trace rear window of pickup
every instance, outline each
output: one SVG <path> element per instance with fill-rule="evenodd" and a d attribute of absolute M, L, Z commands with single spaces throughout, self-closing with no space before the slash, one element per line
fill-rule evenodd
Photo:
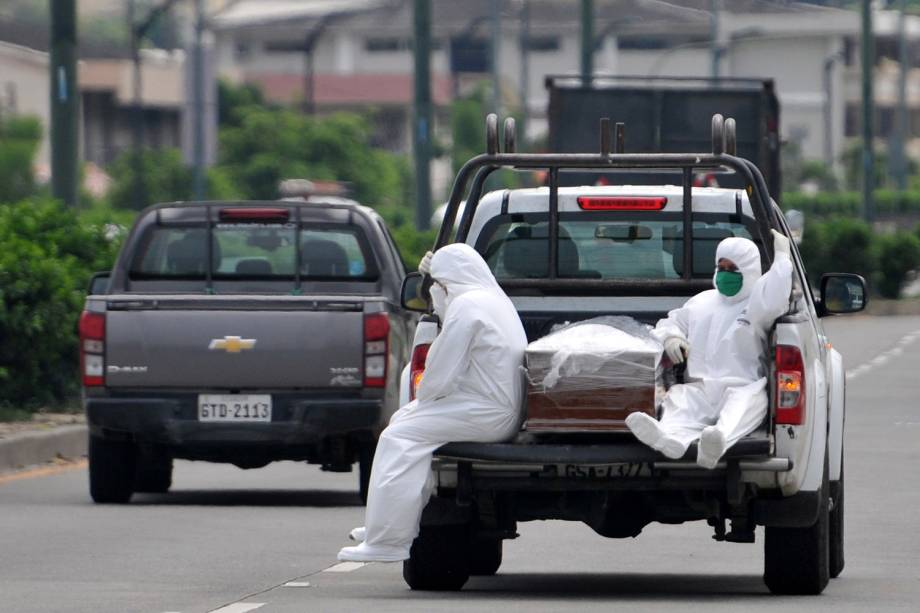
<path fill-rule="evenodd" d="M 645 278 L 650 279 L 680 279 L 683 272 L 683 229 L 681 215 L 663 213 L 586 212 L 582 213 L 559 213 L 558 268 L 560 278 L 615 279 Z M 549 221 L 546 213 L 500 215 L 487 223 L 479 237 L 476 247 L 484 256 L 497 279 L 542 279 L 548 276 Z M 753 219 L 724 214 L 694 214 L 692 231 L 693 241 L 692 277 L 697 278 L 710 278 L 714 272 L 716 247 L 721 240 L 732 236 L 752 239 Z"/>
<path fill-rule="evenodd" d="M 210 276 L 216 280 L 272 280 L 293 279 L 298 265 L 298 246 L 300 257 L 300 277 L 305 280 L 374 281 L 380 276 L 366 237 L 359 226 L 348 224 L 314 224 L 298 227 L 292 223 L 216 223 L 212 228 Z M 176 226 L 156 225 L 148 229 L 142 238 L 132 260 L 129 277 L 136 280 L 178 279 L 187 280 L 202 280 L 207 277 L 209 257 L 208 230 L 205 225 L 188 225 Z"/>

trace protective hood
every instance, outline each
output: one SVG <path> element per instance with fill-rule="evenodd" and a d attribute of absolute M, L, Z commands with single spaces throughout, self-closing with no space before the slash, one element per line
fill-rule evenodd
<path fill-rule="evenodd" d="M 463 294 L 475 290 L 501 290 L 494 276 L 486 263 L 477 251 L 466 244 L 456 243 L 441 248 L 435 252 L 431 262 L 431 277 L 444 285 L 447 291 L 447 297 L 444 308 L 445 312 L 453 300 Z"/>
<path fill-rule="evenodd" d="M 731 237 L 720 242 L 716 251 L 715 263 L 717 267 L 719 260 L 725 258 L 734 262 L 743 277 L 743 283 L 740 291 L 735 295 L 730 297 L 720 294 L 721 298 L 731 303 L 737 303 L 749 297 L 757 281 L 762 275 L 759 249 L 749 238 Z M 715 286 L 715 274 L 712 280 Z"/>

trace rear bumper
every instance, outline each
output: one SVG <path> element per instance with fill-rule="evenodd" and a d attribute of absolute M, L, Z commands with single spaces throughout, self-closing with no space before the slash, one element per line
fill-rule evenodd
<path fill-rule="evenodd" d="M 816 521 L 821 498 L 818 491 L 801 491 L 792 496 L 780 497 L 777 491 L 759 491 L 745 486 L 745 472 L 776 473 L 792 470 L 792 460 L 771 456 L 770 441 L 764 437 L 747 437 L 728 450 L 715 471 L 697 467 L 695 444 L 681 460 L 668 460 L 653 450 L 633 440 L 607 444 L 522 444 L 450 443 L 437 450 L 435 466 L 439 474 L 439 485 L 446 486 L 449 494 L 461 501 L 472 499 L 479 492 L 492 491 L 526 496 L 517 503 L 524 508 L 535 499 L 525 497 L 534 495 L 607 496 L 636 495 L 653 497 L 660 494 L 669 505 L 679 504 L 665 492 L 695 492 L 729 501 L 737 505 L 749 500 L 752 519 L 759 525 L 786 527 L 808 527 Z M 628 465 L 628 470 L 604 471 L 596 468 L 616 464 Z M 576 467 L 570 472 L 561 470 Z"/>
<path fill-rule="evenodd" d="M 328 437 L 347 435 L 371 438 L 382 428 L 382 401 L 374 399 L 321 399 L 275 398 L 272 421 L 263 423 L 215 423 L 197 421 L 197 395 L 186 394 L 180 397 L 168 398 L 121 397 L 86 398 L 84 404 L 91 434 L 107 438 L 129 438 L 142 442 L 176 447 L 193 446 L 252 446 L 281 448 L 315 446 Z"/>

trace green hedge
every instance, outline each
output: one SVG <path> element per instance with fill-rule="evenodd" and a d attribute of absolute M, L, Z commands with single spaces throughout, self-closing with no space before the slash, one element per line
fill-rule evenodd
<path fill-rule="evenodd" d="M 786 210 L 795 209 L 803 212 L 808 217 L 822 218 L 841 217 L 860 217 L 863 211 L 862 198 L 861 193 L 848 191 L 849 192 L 823 192 L 813 195 L 797 192 L 784 193 L 782 197 L 782 208 Z M 920 191 L 877 190 L 874 194 L 875 207 L 877 215 L 886 216 L 920 214 Z"/>
<path fill-rule="evenodd" d="M 799 249 L 812 282 L 816 284 L 822 274 L 829 272 L 850 272 L 860 274 L 868 281 L 875 292 L 887 298 L 897 298 L 907 273 L 920 267 L 920 239 L 916 232 L 899 231 L 893 234 L 881 234 L 873 232 L 869 224 L 855 218 L 838 218 L 827 221 L 806 221 Z"/>
<path fill-rule="evenodd" d="M 63 402 L 78 391 L 78 358 L 77 322 L 82 309 L 85 288 L 93 271 L 110 268 L 117 248 L 105 239 L 102 227 L 86 222 L 74 211 L 50 199 L 29 199 L 11 204 L 0 204 L 0 305 L 0 404 L 27 407 Z"/>

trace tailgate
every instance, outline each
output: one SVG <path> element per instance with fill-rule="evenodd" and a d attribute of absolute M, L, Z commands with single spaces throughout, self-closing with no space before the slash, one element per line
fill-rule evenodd
<path fill-rule="evenodd" d="M 316 388 L 361 387 L 363 379 L 363 301 L 330 301 L 306 300 L 296 302 L 236 301 L 173 301 L 158 299 L 154 301 L 109 302 L 106 318 L 106 385 L 110 387 L 171 387 L 237 389 L 264 388 Z"/>

